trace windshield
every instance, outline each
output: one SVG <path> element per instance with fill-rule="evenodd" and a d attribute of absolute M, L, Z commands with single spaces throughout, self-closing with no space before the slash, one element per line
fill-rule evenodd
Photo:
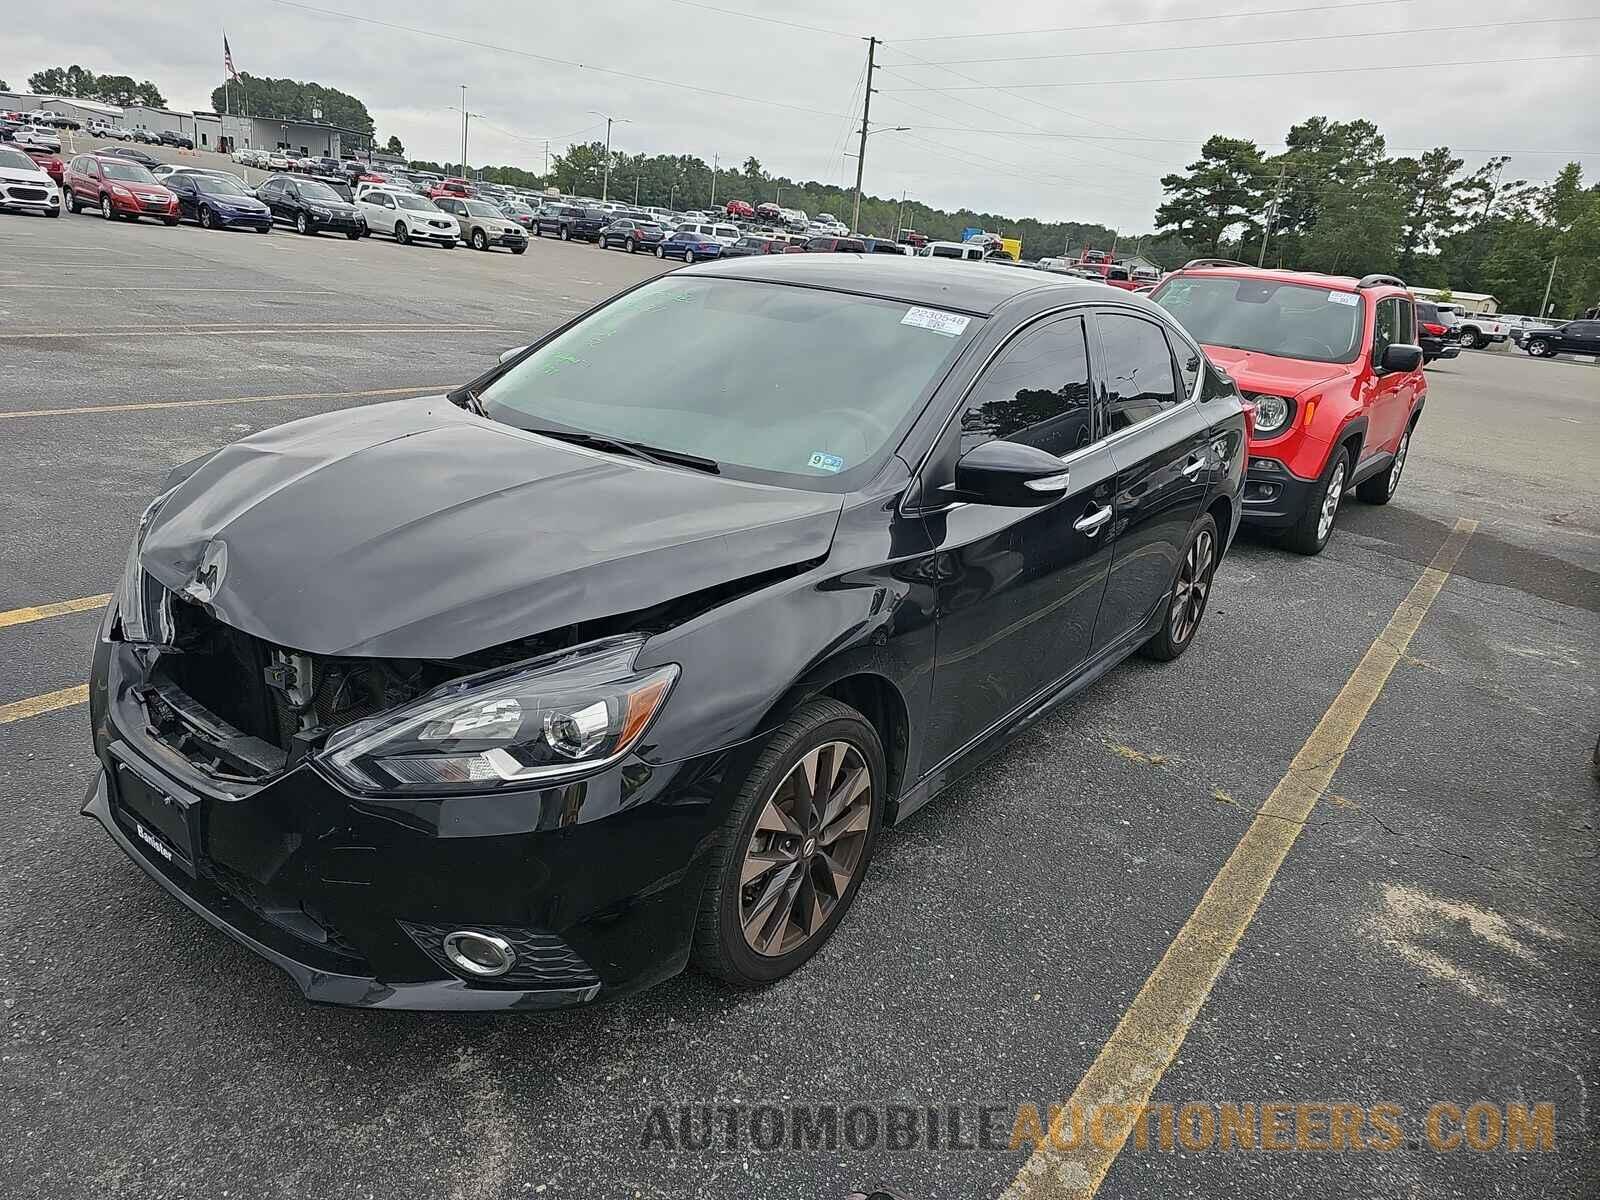
<path fill-rule="evenodd" d="M 233 196 L 249 194 L 247 190 L 231 179 L 213 176 L 196 175 L 195 180 L 197 190 L 214 195 L 228 195 Z"/>
<path fill-rule="evenodd" d="M 1196 340 L 1204 344 L 1317 362 L 1349 362 L 1356 356 L 1362 330 L 1362 306 L 1359 294 L 1257 278 L 1178 276 L 1161 285 L 1150 297 L 1171 312 Z"/>
<path fill-rule="evenodd" d="M 0 147 L 0 168 L 16 170 L 38 171 L 39 167 L 33 160 L 21 152 L 5 147 Z"/>
<path fill-rule="evenodd" d="M 330 202 L 337 202 L 341 199 L 338 194 L 326 184 L 314 181 L 302 181 L 299 185 L 299 194 L 303 199 Z"/>
<path fill-rule="evenodd" d="M 124 181 L 152 184 L 157 182 L 147 169 L 135 163 L 102 161 L 101 168 L 106 178 Z"/>
<path fill-rule="evenodd" d="M 417 211 L 439 211 L 435 205 L 423 197 L 396 192 L 393 196 L 394 201 L 399 208 Z"/>
<path fill-rule="evenodd" d="M 466 202 L 466 207 L 470 215 L 486 218 L 499 218 L 504 215 L 487 202 L 473 200 Z"/>
<path fill-rule="evenodd" d="M 560 427 L 716 460 L 728 474 L 794 486 L 840 491 L 890 452 L 930 386 L 964 343 L 959 334 L 971 319 L 913 320 L 920 311 L 903 303 L 778 285 L 727 279 L 667 276 L 620 298 L 544 344 L 482 392 L 491 417 L 523 428 Z"/>

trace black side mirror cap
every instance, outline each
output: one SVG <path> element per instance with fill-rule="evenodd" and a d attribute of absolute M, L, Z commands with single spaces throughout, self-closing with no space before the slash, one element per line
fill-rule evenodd
<path fill-rule="evenodd" d="M 955 467 L 954 499 L 989 505 L 1016 507 L 1038 507 L 1056 500 L 1068 487 L 1068 470 L 1060 459 L 1039 448 L 1016 442 L 993 440 L 977 446 L 959 459 Z"/>
<path fill-rule="evenodd" d="M 1409 344 L 1397 344 L 1386 346 L 1380 360 L 1380 370 L 1387 372 L 1407 372 L 1416 370 L 1422 366 L 1423 352 L 1420 346 Z"/>

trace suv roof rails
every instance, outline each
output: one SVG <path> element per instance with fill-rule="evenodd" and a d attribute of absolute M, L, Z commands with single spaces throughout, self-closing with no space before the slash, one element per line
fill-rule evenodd
<path fill-rule="evenodd" d="M 1395 276 L 1382 273 L 1374 273 L 1362 277 L 1357 284 L 1358 290 L 1381 285 L 1390 285 L 1404 288 L 1408 286 L 1404 281 Z"/>
<path fill-rule="evenodd" d="M 1250 264 L 1237 261 L 1218 258 L 1199 258 L 1185 263 L 1181 269 L 1212 267 L 1240 267 L 1249 268 Z"/>

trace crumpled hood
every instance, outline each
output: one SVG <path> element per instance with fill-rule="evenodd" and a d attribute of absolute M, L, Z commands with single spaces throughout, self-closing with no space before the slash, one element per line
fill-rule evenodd
<path fill-rule="evenodd" d="M 1352 364 L 1319 362 L 1284 357 L 1227 347 L 1205 345 L 1204 349 L 1208 357 L 1232 377 L 1242 391 L 1256 391 L 1292 397 L 1312 387 L 1349 374 L 1352 369 Z"/>
<path fill-rule="evenodd" d="M 842 504 L 840 496 L 756 485 L 581 449 L 472 416 L 439 397 L 365 407 L 291 422 L 225 447 L 176 487 L 149 528 L 141 556 L 144 568 L 171 591 L 182 593 L 202 575 L 201 596 L 222 621 L 281 646 L 313 653 L 387 657 L 452 658 L 573 623 L 638 610 L 696 591 L 827 554 Z"/>

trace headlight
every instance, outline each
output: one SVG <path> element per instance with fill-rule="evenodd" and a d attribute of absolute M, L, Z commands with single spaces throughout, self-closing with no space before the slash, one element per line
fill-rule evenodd
<path fill-rule="evenodd" d="M 1288 424 L 1292 411 L 1292 406 L 1289 400 L 1278 395 L 1244 392 L 1245 398 L 1253 402 L 1256 408 L 1255 431 L 1258 435 L 1269 435 L 1280 431 Z"/>
<path fill-rule="evenodd" d="M 331 211 L 326 208 L 312 206 L 307 210 L 314 216 L 320 218 L 325 219 L 331 216 Z"/>
<path fill-rule="evenodd" d="M 528 667 L 503 669 L 447 684 L 401 709 L 346 727 L 333 736 L 318 761 L 357 790 L 393 793 L 489 792 L 534 786 L 591 772 L 621 758 L 639 740 L 666 698 L 679 672 L 674 664 L 636 672 L 631 665 L 643 638 L 613 640 Z"/>
<path fill-rule="evenodd" d="M 173 492 L 169 490 L 156 498 L 141 515 L 128 551 L 123 576 L 114 599 L 117 610 L 122 639 L 128 642 L 149 643 L 170 641 L 170 619 L 165 590 L 142 570 L 139 557 L 149 529 L 160 509 Z"/>

